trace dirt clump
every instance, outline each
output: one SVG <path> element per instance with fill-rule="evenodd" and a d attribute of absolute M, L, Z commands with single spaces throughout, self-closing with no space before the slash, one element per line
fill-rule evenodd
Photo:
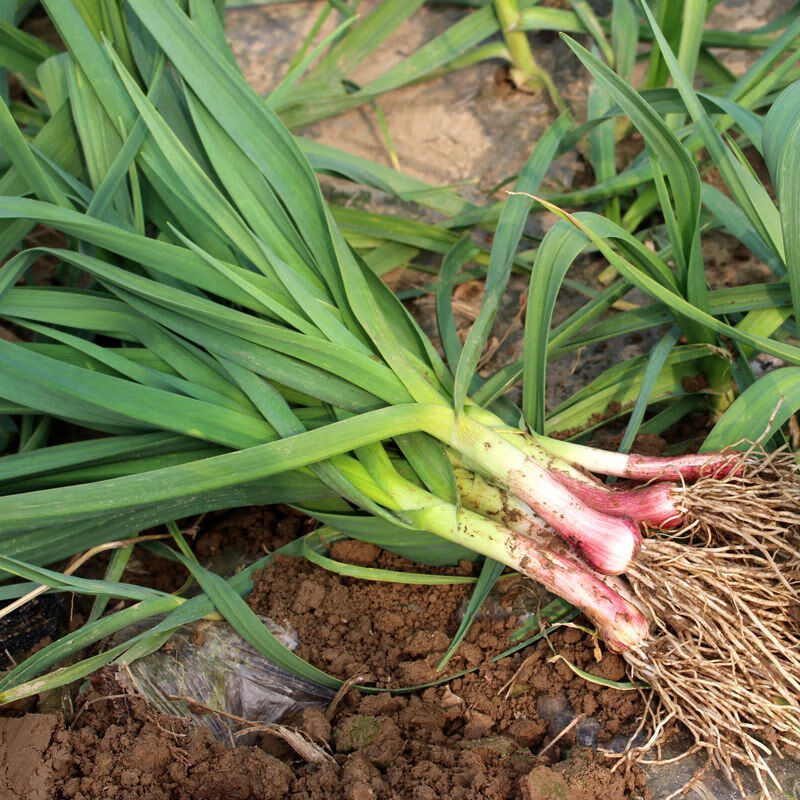
<path fill-rule="evenodd" d="M 556 747 L 545 757 L 536 755 L 525 743 L 531 739 L 520 724 L 504 735 L 484 735 L 492 728 L 490 715 L 465 709 L 453 692 L 436 695 L 429 690 L 408 696 L 350 695 L 331 728 L 322 711 L 306 709 L 289 722 L 310 734 L 316 728 L 320 740 L 328 742 L 334 758 L 323 764 L 306 764 L 282 747 L 278 739 L 267 734 L 258 746 L 229 748 L 211 739 L 206 731 L 154 712 L 139 701 L 127 699 L 129 718 L 119 723 L 102 702 L 95 702 L 69 730 L 58 715 L 31 715 L 3 720 L 0 729 L 0 753 L 6 772 L 0 774 L 0 800 L 98 800 L 105 797 L 120 800 L 279 800 L 429 800 L 547 800 L 564 797 L 574 800 L 618 800 L 647 797 L 639 772 L 613 772 L 589 751 L 575 749 L 562 761 Z M 467 738 L 467 725 L 448 733 L 459 714 L 480 722 Z M 532 738 L 542 739 L 538 729 Z"/>
<path fill-rule="evenodd" d="M 52 740 L 64 731 L 61 718 L 54 714 L 28 714 L 22 717 L 10 717 L 0 718 L 0 800 L 50 800 L 54 774 L 69 757 L 68 750 Z"/>
<path fill-rule="evenodd" d="M 465 584 L 427 586 L 392 583 L 377 583 L 345 578 L 317 567 L 302 559 L 279 555 L 273 564 L 255 577 L 254 590 L 247 600 L 255 612 L 295 628 L 301 641 L 297 654 L 337 677 L 348 678 L 368 671 L 380 687 L 413 685 L 437 678 L 436 667 L 449 643 L 448 630 L 456 631 L 458 610 L 466 596 Z M 364 556 L 373 546 L 354 542 L 332 547 L 331 557 L 342 560 L 355 554 L 354 562 L 365 566 Z M 422 568 L 378 550 L 370 565 L 390 569 L 412 569 L 418 572 Z M 471 575 L 474 567 L 469 561 L 446 572 Z M 475 666 L 463 654 L 454 665 Z"/>
<path fill-rule="evenodd" d="M 444 671 L 436 669 L 459 623 L 461 611 L 471 592 L 471 584 L 421 586 L 363 581 L 327 572 L 302 559 L 282 557 L 258 575 L 248 602 L 256 612 L 293 626 L 301 640 L 297 654 L 339 678 L 369 675 L 379 687 L 398 690 L 455 675 L 451 681 L 408 693 L 362 693 L 352 688 L 344 697 L 331 720 L 330 746 L 337 763 L 297 773 L 291 798 L 440 798 L 466 800 L 517 798 L 536 782 L 539 767 L 553 768 L 579 744 L 595 746 L 629 735 L 642 709 L 640 695 L 586 682 L 571 669 L 570 664 L 609 680 L 626 681 L 626 667 L 619 656 L 598 652 L 595 641 L 580 629 L 568 626 L 512 655 L 492 663 L 491 658 L 509 647 L 509 634 L 521 621 L 514 613 L 516 588 L 524 586 L 516 576 L 501 579 L 511 587 L 500 594 L 499 606 L 476 620 Z M 642 796 L 634 776 L 612 773 L 601 762 L 583 757 L 559 778 L 579 799 Z M 385 569 L 425 571 L 398 557 L 362 542 L 335 542 L 329 555 L 337 560 Z M 314 737 L 320 721 L 303 719 L 301 714 L 287 721 Z M 452 568 L 429 571 L 471 575 L 475 569 L 468 561 Z M 571 729 L 541 756 L 537 753 L 569 725 Z"/>
<path fill-rule="evenodd" d="M 311 521 L 306 516 L 287 506 L 252 506 L 236 509 L 211 512 L 204 517 L 198 530 L 194 549 L 200 559 L 214 558 L 223 550 L 237 549 L 249 554 L 261 554 L 278 548 L 306 532 Z M 265 532 L 269 532 L 269 547 L 265 546 Z"/>
<path fill-rule="evenodd" d="M 28 749 L 14 746 L 13 758 L 4 759 L 8 769 L 14 773 L 7 793 L 0 792 L 0 800 L 19 798 L 23 800 L 92 800 L 96 798 L 114 798 L 118 800 L 213 800 L 223 797 L 232 800 L 279 800 L 286 797 L 293 780 L 292 771 L 287 765 L 258 747 L 228 748 L 213 740 L 203 728 L 189 729 L 182 721 L 156 715 L 141 702 L 129 703 L 130 714 L 123 724 L 114 723 L 100 703 L 83 716 L 79 726 L 67 730 L 57 715 L 32 715 L 16 720 L 3 720 L 26 729 Z M 33 770 L 24 765 L 34 760 L 38 766 Z M 20 755 L 31 754 L 20 766 Z"/>
<path fill-rule="evenodd" d="M 620 800 L 641 794 L 645 783 L 643 774 L 626 773 L 621 770 L 612 772 L 598 761 L 596 756 L 589 750 L 580 750 L 572 757 L 552 766 L 539 765 L 525 776 L 521 784 L 523 800 L 594 800 L 599 797 L 608 800 Z"/>

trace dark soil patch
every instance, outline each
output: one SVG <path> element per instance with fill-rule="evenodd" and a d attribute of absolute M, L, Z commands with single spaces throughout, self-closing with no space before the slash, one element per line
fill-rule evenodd
<path fill-rule="evenodd" d="M 56 595 L 39 595 L 23 607 L 0 618 L 0 642 L 3 646 L 0 650 L 0 669 L 11 666 L 9 656 L 28 652 L 47 643 L 58 636 L 63 626 L 65 615 L 65 610 L 60 598 Z"/>

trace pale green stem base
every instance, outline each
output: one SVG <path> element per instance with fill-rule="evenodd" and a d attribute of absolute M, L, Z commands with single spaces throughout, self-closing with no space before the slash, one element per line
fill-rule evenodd
<path fill-rule="evenodd" d="M 519 89 L 533 93 L 546 89 L 559 114 L 568 110 L 566 105 L 551 77 L 535 60 L 526 31 L 521 28 L 520 15 L 516 0 L 494 0 L 494 6 L 511 59 L 510 77 L 515 86 Z"/>

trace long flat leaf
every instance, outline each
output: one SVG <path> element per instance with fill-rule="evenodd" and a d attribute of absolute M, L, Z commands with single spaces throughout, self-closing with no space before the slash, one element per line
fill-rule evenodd
<path fill-rule="evenodd" d="M 188 441 L 178 435 L 166 433 L 147 434 L 104 438 L 40 448 L 33 451 L 5 456 L 0 462 L 0 483 L 28 476 L 66 469 L 79 465 L 86 465 L 101 462 L 107 459 L 151 455 L 179 448 Z"/>
<path fill-rule="evenodd" d="M 676 344 L 680 335 L 679 329 L 673 327 L 656 345 L 651 351 L 645 370 L 642 376 L 641 388 L 630 416 L 628 424 L 618 449 L 624 453 L 630 452 L 641 426 L 651 393 L 658 376 L 672 349 Z"/>
<path fill-rule="evenodd" d="M 321 192 L 311 169 L 289 133 L 233 67 L 227 61 L 207 47 L 204 39 L 178 7 L 172 4 L 153 4 L 145 0 L 131 0 L 130 6 L 157 40 L 182 77 L 191 87 L 197 97 L 215 118 L 227 120 L 229 134 L 270 182 L 284 203 L 319 265 L 340 308 L 346 308 L 334 264 L 334 255 Z"/>
<path fill-rule="evenodd" d="M 747 449 L 751 443 L 764 437 L 767 441 L 800 407 L 800 368 L 788 367 L 775 370 L 762 377 L 739 396 L 722 416 L 704 442 L 701 451 L 709 452 L 735 446 L 741 449 Z"/>
<path fill-rule="evenodd" d="M 568 115 L 564 114 L 554 123 L 537 143 L 515 185 L 515 192 L 527 194 L 515 194 L 507 200 L 494 238 L 484 293 L 478 315 L 467 337 L 457 367 L 453 400 L 456 410 L 463 406 L 486 342 L 490 334 L 511 270 L 514 258 L 532 202 L 530 195 L 537 191 L 554 157 L 561 139 L 570 127 L 571 121 Z"/>
<path fill-rule="evenodd" d="M 100 515 L 117 510 L 134 509 L 143 504 L 154 504 L 264 478 L 324 460 L 338 454 L 397 435 L 423 429 L 449 439 L 454 421 L 452 412 L 442 406 L 424 406 L 407 404 L 365 413 L 319 429 L 262 445 L 200 461 L 109 481 L 0 498 L 0 518 L 6 528 L 40 525 Z"/>
<path fill-rule="evenodd" d="M 175 554 L 198 582 L 213 605 L 241 636 L 259 652 L 276 664 L 302 677 L 329 687 L 337 688 L 342 682 L 315 668 L 283 646 L 226 580 L 201 566 L 191 559 Z"/>
<path fill-rule="evenodd" d="M 436 317 L 439 335 L 446 358 L 451 370 L 455 371 L 462 351 L 461 343 L 458 337 L 452 307 L 452 292 L 456 274 L 477 252 L 477 248 L 468 237 L 462 237 L 445 255 L 440 270 L 436 293 Z"/>
<path fill-rule="evenodd" d="M 698 231 L 701 199 L 701 188 L 699 174 L 691 156 L 667 125 L 638 94 L 598 59 L 566 36 L 565 41 L 586 67 L 606 89 L 630 118 L 642 134 L 647 145 L 657 156 L 671 186 L 679 237 L 679 263 L 684 264 L 683 291 L 691 291 L 693 302 L 705 305 L 705 287 L 700 256 Z M 665 208 L 665 214 L 672 214 L 671 209 Z"/>
<path fill-rule="evenodd" d="M 318 480 L 304 471 L 291 471 L 258 481 L 230 483 L 226 486 L 194 495 L 190 494 L 155 503 L 140 502 L 134 510 L 128 509 L 76 522 L 30 528 L 9 530 L 9 524 L 4 523 L 0 530 L 0 541 L 4 554 L 35 564 L 46 564 L 81 553 L 104 542 L 116 540 L 175 519 L 217 510 L 247 506 L 280 503 L 296 503 L 314 506 L 333 503 L 334 494 Z M 116 486 L 116 479 L 110 483 Z"/>
<path fill-rule="evenodd" d="M 768 113 L 764 126 L 764 155 L 776 189 L 781 216 L 785 254 L 785 262 L 791 293 L 795 319 L 800 319 L 800 165 L 797 158 L 797 153 L 800 146 L 800 82 L 793 84 L 781 93 Z"/>
<path fill-rule="evenodd" d="M 33 403 L 46 413 L 69 418 L 83 417 L 91 425 L 92 414 L 107 419 L 111 424 L 129 426 L 134 429 L 150 429 L 169 430 L 234 447 L 246 446 L 275 438 L 274 430 L 263 421 L 229 408 L 224 410 L 209 403 L 108 375 L 97 374 L 0 341 L 0 359 L 7 381 L 2 390 L 8 399 Z"/>
<path fill-rule="evenodd" d="M 581 215 L 570 215 L 548 204 L 550 208 L 562 218 L 568 220 L 587 235 L 609 261 L 632 283 L 664 303 L 677 314 L 698 322 L 717 333 L 721 333 L 792 363 L 800 363 L 800 348 L 762 336 L 741 331 L 713 317 L 692 305 L 678 295 L 666 290 L 650 277 L 632 268 L 630 262 L 612 250 L 602 238 L 594 233 L 591 224 L 585 224 L 579 220 Z"/>
<path fill-rule="evenodd" d="M 558 223 L 546 235 L 536 255 L 529 288 L 523 361 L 523 413 L 528 424 L 535 430 L 543 430 L 545 415 L 545 381 L 547 361 L 550 357 L 551 323 L 558 295 L 568 270 L 576 258 L 586 247 L 587 243 L 580 232 Z M 600 216 L 586 213 L 577 216 L 581 219 L 591 220 L 595 230 L 613 239 L 644 273 L 657 280 L 672 292 L 677 290 L 675 278 L 665 265 L 641 243 L 618 225 Z"/>
<path fill-rule="evenodd" d="M 481 606 L 504 569 L 504 564 L 487 558 L 482 565 L 481 572 L 474 588 L 461 622 L 437 668 L 438 671 L 444 668 L 463 640 L 476 616 Z"/>
<path fill-rule="evenodd" d="M 727 147 L 713 124 L 656 22 L 648 6 L 643 3 L 642 8 L 677 88 L 702 139 L 733 196 L 767 244 L 776 247 L 774 236 L 770 231 L 773 222 L 769 217 L 775 214 L 775 209 L 764 187 L 746 171 L 742 167 Z"/>

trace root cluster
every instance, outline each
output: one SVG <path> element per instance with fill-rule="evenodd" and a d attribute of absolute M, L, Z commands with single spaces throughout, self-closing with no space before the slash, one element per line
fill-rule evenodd
<path fill-rule="evenodd" d="M 653 635 L 643 648 L 624 654 L 636 675 L 650 684 L 660 699 L 662 712 L 685 723 L 698 749 L 706 749 L 711 763 L 742 789 L 734 763 L 753 767 L 767 797 L 771 783 L 777 784 L 765 759 L 772 751 L 780 756 L 789 751 L 800 752 L 800 654 L 800 561 L 782 556 L 765 559 L 762 551 L 743 540 L 729 544 L 695 546 L 674 536 L 668 539 L 647 539 L 634 566 L 627 573 L 635 595 L 652 620 Z"/>
<path fill-rule="evenodd" d="M 768 561 L 800 558 L 800 473 L 796 459 L 784 449 L 768 454 L 752 449 L 742 454 L 738 464 L 723 477 L 716 475 L 701 478 L 693 484 L 684 487 L 682 504 L 685 508 L 687 528 L 692 531 L 694 541 L 705 546 L 734 545 L 744 544 L 759 551 Z"/>

